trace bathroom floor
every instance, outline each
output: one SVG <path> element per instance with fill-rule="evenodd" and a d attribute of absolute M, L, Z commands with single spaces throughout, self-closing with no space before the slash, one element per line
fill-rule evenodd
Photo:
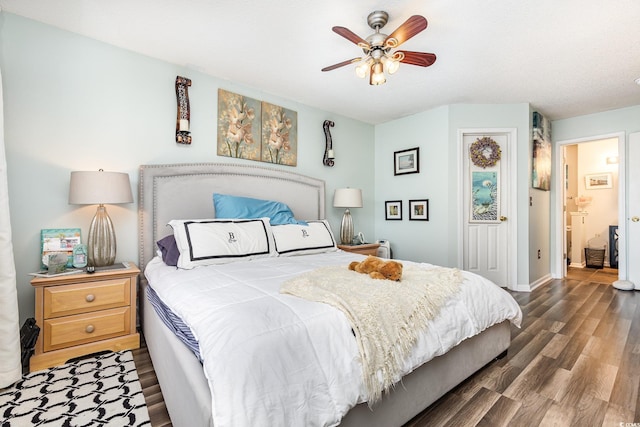
<path fill-rule="evenodd" d="M 595 282 L 596 283 L 611 284 L 618 279 L 618 269 L 610 268 L 606 267 L 602 269 L 588 268 L 582 268 L 568 267 L 566 279 Z"/>

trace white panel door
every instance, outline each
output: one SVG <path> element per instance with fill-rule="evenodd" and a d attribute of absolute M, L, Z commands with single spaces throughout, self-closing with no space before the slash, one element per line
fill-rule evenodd
<path fill-rule="evenodd" d="M 509 133 L 492 133 L 462 133 L 463 200 L 463 269 L 476 273 L 503 287 L 508 286 L 509 270 L 508 253 L 509 187 L 511 180 L 509 176 Z M 475 164 L 470 157 L 470 147 L 477 141 L 487 137 L 496 142 L 500 148 L 500 160 L 494 165 L 482 167 Z"/>
<path fill-rule="evenodd" d="M 628 177 L 627 188 L 628 194 L 626 230 L 625 240 L 627 248 L 627 257 L 628 275 L 627 279 L 634 284 L 636 290 L 640 290 L 640 167 L 640 133 L 634 133 L 629 135 L 628 159 L 626 163 L 628 166 Z"/>

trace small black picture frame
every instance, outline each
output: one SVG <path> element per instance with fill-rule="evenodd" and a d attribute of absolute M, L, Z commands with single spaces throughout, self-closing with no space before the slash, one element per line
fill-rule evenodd
<path fill-rule="evenodd" d="M 409 200 L 409 220 L 425 221 L 429 221 L 429 199 L 421 199 L 419 200 Z"/>
<path fill-rule="evenodd" d="M 419 173 L 419 147 L 394 152 L 394 175 L 401 175 L 415 173 Z"/>
<path fill-rule="evenodd" d="M 402 203 L 401 199 L 396 201 L 385 201 L 385 220 L 402 220 Z"/>

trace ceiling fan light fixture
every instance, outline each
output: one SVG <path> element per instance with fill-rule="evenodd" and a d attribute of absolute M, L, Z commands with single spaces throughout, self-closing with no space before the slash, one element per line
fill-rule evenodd
<path fill-rule="evenodd" d="M 399 68 L 400 62 L 396 60 L 395 60 L 393 56 L 392 57 L 384 56 L 382 62 L 383 62 L 385 71 L 390 75 L 393 75 Z"/>
<path fill-rule="evenodd" d="M 364 53 L 363 57 L 346 60 L 324 68 L 320 71 L 330 71 L 351 64 L 358 63 L 355 68 L 356 75 L 361 78 L 369 77 L 369 85 L 380 85 L 386 83 L 386 74 L 391 75 L 397 72 L 401 62 L 406 64 L 424 67 L 432 66 L 436 59 L 436 55 L 432 53 L 399 50 L 395 52 L 391 51 L 427 28 L 427 20 L 423 16 L 415 15 L 410 17 L 389 35 L 384 34 L 380 30 L 387 24 L 389 16 L 385 11 L 374 11 L 367 17 L 367 23 L 375 32 L 364 39 L 345 27 L 335 26 L 331 29 L 337 34 L 360 47 Z"/>
<path fill-rule="evenodd" d="M 383 64 L 380 62 L 375 62 L 371 67 L 370 81 L 370 85 L 380 85 L 386 83 L 386 78 L 384 74 L 383 68 Z"/>
<path fill-rule="evenodd" d="M 367 75 L 370 68 L 371 67 L 370 62 L 368 59 L 364 59 L 366 60 L 363 60 L 357 65 L 355 69 L 356 75 L 360 78 L 365 78 Z"/>

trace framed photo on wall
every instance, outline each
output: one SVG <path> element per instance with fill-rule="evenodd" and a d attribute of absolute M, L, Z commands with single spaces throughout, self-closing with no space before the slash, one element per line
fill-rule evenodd
<path fill-rule="evenodd" d="M 429 221 L 429 199 L 424 199 L 422 200 L 409 200 L 409 220 L 416 220 Z"/>
<path fill-rule="evenodd" d="M 594 189 L 608 189 L 612 188 L 612 173 L 602 173 L 598 174 L 585 174 L 585 188 L 589 190 Z"/>
<path fill-rule="evenodd" d="M 394 175 L 399 175 L 415 173 L 419 173 L 419 147 L 415 148 L 399 151 L 394 152 Z"/>
<path fill-rule="evenodd" d="M 385 201 L 385 220 L 402 220 L 402 200 L 396 201 Z"/>

